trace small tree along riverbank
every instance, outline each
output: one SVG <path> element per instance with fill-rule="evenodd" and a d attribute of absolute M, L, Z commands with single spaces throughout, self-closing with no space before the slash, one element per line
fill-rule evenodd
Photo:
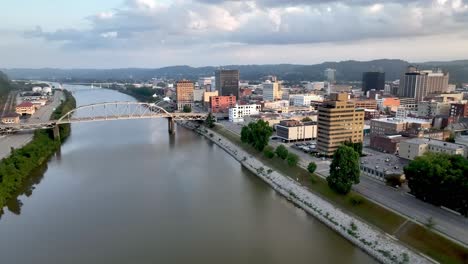
<path fill-rule="evenodd" d="M 60 141 L 53 139 L 53 134 L 51 130 L 39 130 L 35 131 L 32 141 L 20 149 L 12 149 L 11 155 L 5 158 L 0 161 L 0 211 L 2 210 L 6 203 L 22 185 L 25 180 L 29 177 L 32 171 L 43 164 L 60 148 L 60 144 L 70 135 L 70 127 L 69 123 L 64 125 L 60 125 Z M 60 117 L 63 114 L 75 108 L 76 104 L 75 100 L 71 93 L 65 90 L 64 89 L 65 99 L 52 115 L 51 118 L 56 119 Z"/>

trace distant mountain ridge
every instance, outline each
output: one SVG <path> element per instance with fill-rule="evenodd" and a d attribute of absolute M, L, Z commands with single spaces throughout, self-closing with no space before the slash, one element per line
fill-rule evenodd
<path fill-rule="evenodd" d="M 221 68 L 230 69 L 239 69 L 242 80 L 257 80 L 268 75 L 277 75 L 280 79 L 290 81 L 322 81 L 324 77 L 323 73 L 326 68 L 333 68 L 337 70 L 336 76 L 338 81 L 360 81 L 362 77 L 362 73 L 366 71 L 384 71 L 386 74 L 386 81 L 398 80 L 408 65 L 415 65 L 423 69 L 441 68 L 450 73 L 450 79 L 451 83 L 457 83 L 468 82 L 468 60 L 426 62 L 422 63 L 411 63 L 403 60 L 387 59 L 380 59 L 369 61 L 356 61 L 352 60 L 337 62 L 327 62 L 311 65 L 285 64 L 250 65 L 228 65 L 216 67 L 212 66 L 200 67 L 193 67 L 184 65 L 178 66 L 172 66 L 153 69 L 147 68 L 94 69 L 55 69 L 51 68 L 35 69 L 2 69 L 11 79 L 39 79 L 48 80 L 55 79 L 60 80 L 91 81 L 120 80 L 135 81 L 148 80 L 152 78 L 188 79 L 195 80 L 201 77 L 214 75 L 214 71 Z"/>

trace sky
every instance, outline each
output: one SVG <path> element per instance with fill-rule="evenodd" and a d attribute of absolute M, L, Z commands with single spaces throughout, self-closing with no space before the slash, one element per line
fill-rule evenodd
<path fill-rule="evenodd" d="M 175 65 L 206 66 L 237 64 L 274 64 L 279 63 L 312 64 L 328 61 L 367 60 L 386 58 L 407 60 L 411 62 L 468 59 L 468 0 L 387 0 L 383 1 L 363 0 L 143 0 L 0 0 L 2 9 L 0 20 L 0 68 L 121 68 L 132 67 L 151 68 Z"/>

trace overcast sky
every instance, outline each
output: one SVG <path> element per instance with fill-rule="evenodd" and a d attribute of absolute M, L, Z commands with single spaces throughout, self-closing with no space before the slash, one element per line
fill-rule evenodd
<path fill-rule="evenodd" d="M 0 67 L 10 68 L 16 67 L 105 68 L 134 67 L 157 67 L 175 65 L 203 66 L 208 65 L 288 63 L 308 64 L 352 59 L 363 60 L 394 58 L 418 62 L 436 60 L 468 59 L 468 0 L 389 0 L 383 1 L 361 0 L 255 0 L 249 1 L 233 0 L 29 0 L 3 1 L 0 19 Z"/>

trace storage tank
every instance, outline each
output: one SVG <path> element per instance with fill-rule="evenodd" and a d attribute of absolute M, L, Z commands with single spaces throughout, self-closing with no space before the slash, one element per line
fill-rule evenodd
<path fill-rule="evenodd" d="M 45 87 L 41 90 L 45 93 L 52 93 L 52 88 L 50 87 Z"/>
<path fill-rule="evenodd" d="M 38 93 L 36 92 L 42 92 L 42 88 L 38 86 L 32 88 L 32 92 Z"/>

